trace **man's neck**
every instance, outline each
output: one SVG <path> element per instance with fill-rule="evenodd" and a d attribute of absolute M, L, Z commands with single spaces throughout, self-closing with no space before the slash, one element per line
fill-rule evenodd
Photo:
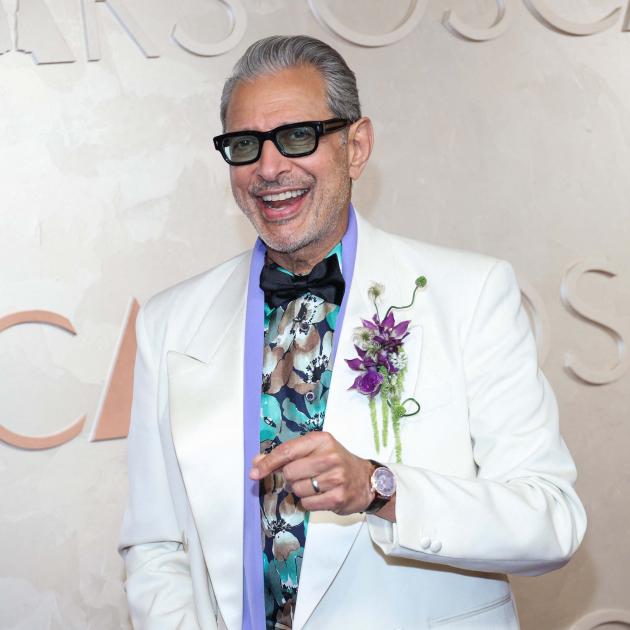
<path fill-rule="evenodd" d="M 328 248 L 323 248 L 315 254 L 311 256 L 304 256 L 301 254 L 290 254 L 268 250 L 267 253 L 269 259 L 280 266 L 296 275 L 305 275 L 309 273 L 317 263 L 321 261 L 333 247 Z"/>

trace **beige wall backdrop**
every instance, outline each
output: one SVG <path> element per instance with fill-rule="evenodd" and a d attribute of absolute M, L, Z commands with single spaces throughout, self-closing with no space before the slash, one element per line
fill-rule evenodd
<path fill-rule="evenodd" d="M 0 65 L 0 319 L 25 311 L 50 311 L 68 319 L 77 334 L 37 323 L 8 327 L 0 335 L 0 422 L 6 431 L 32 437 L 58 433 L 86 415 L 77 436 L 58 447 L 33 451 L 0 442 L 0 627 L 9 630 L 129 628 L 122 586 L 123 570 L 115 548 L 126 497 L 126 440 L 90 441 L 131 298 L 143 303 L 161 288 L 203 270 L 248 247 L 255 236 L 231 199 L 226 166 L 210 144 L 219 129 L 217 110 L 222 81 L 247 44 L 274 33 L 315 35 L 338 47 L 358 76 L 364 110 L 374 121 L 377 141 L 373 159 L 355 190 L 355 205 L 375 224 L 409 236 L 505 258 L 515 266 L 526 292 L 547 374 L 559 396 L 563 432 L 579 467 L 578 489 L 591 517 L 586 541 L 569 566 L 545 577 L 513 580 L 525 630 L 630 627 L 630 457 L 630 377 L 624 341 L 630 340 L 630 34 L 626 29 L 627 0 L 361 0 L 225 0 L 105 0 L 20 0 L 16 41 L 16 0 L 0 0 Z M 364 46 L 344 39 L 324 24 L 326 8 L 341 26 L 360 33 L 364 44 L 385 33 L 386 46 Z M 193 55 L 173 40 L 174 35 L 198 51 L 233 35 L 218 56 Z M 450 9 L 452 22 L 468 24 L 468 36 L 493 38 L 474 42 L 441 23 Z M 587 30 L 617 9 L 596 35 L 571 36 L 561 30 Z M 70 62 L 41 64 L 49 54 Z M 408 19 L 400 38 L 389 34 Z M 499 20 L 493 33 L 482 31 Z"/>

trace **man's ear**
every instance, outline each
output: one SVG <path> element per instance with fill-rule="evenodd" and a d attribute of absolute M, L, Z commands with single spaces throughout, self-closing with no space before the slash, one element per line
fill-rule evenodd
<path fill-rule="evenodd" d="M 362 117 L 350 126 L 348 133 L 347 151 L 349 175 L 352 180 L 358 179 L 366 165 L 371 153 L 374 141 L 373 127 L 371 121 L 368 117 Z"/>

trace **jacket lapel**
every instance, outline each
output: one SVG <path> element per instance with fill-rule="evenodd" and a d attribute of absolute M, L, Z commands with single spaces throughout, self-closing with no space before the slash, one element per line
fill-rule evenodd
<path fill-rule="evenodd" d="M 368 288 L 377 281 L 386 287 L 382 302 L 384 306 L 409 304 L 415 279 L 423 270 L 407 270 L 404 262 L 396 259 L 389 236 L 372 227 L 357 215 L 358 241 L 353 279 L 339 341 L 328 399 L 324 429 L 329 432 L 348 450 L 361 457 L 386 462 L 393 456 L 393 436 L 391 430 L 387 449 L 376 450 L 374 442 L 366 396 L 349 389 L 358 373 L 348 367 L 345 360 L 356 356 L 353 339 L 354 328 L 361 325 L 361 318 L 370 319 L 374 312 L 374 307 L 368 296 Z M 301 570 L 299 592 L 293 627 L 297 630 L 302 628 L 334 579 L 346 558 L 365 520 L 362 514 L 339 516 L 331 512 L 311 512 L 304 558 Z M 397 320 L 411 319 L 410 334 L 405 341 L 405 348 L 408 355 L 408 365 L 404 391 L 405 397 L 412 396 L 417 382 L 420 363 L 422 331 L 414 308 L 394 312 Z"/>
<path fill-rule="evenodd" d="M 242 596 L 243 451 L 242 401 L 245 310 L 245 299 L 250 257 L 245 257 L 237 266 L 221 291 L 219 300 L 213 304 L 184 352 L 169 351 L 168 358 L 170 412 L 173 441 L 204 556 L 220 612 L 228 628 L 240 628 L 242 620 Z"/>

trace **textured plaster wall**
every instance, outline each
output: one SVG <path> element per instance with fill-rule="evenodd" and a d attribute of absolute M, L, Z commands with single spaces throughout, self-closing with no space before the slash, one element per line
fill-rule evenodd
<path fill-rule="evenodd" d="M 41 308 L 68 316 L 78 333 L 75 337 L 52 327 L 28 325 L 11 328 L 0 334 L 0 422 L 13 431 L 35 436 L 59 431 L 86 413 L 87 422 L 81 436 L 55 450 L 27 451 L 0 444 L 0 627 L 13 630 L 128 628 L 121 582 L 123 573 L 115 547 L 126 494 L 125 441 L 88 442 L 129 299 L 134 295 L 141 303 L 158 290 L 248 247 L 254 234 L 232 202 L 225 165 L 209 143 L 219 128 L 217 109 L 222 80 L 248 43 L 266 34 L 305 32 L 325 39 L 340 49 L 357 73 L 364 109 L 374 120 L 377 142 L 373 159 L 355 190 L 355 205 L 376 224 L 413 237 L 485 252 L 512 261 L 522 280 L 537 290 L 547 312 L 549 352 L 544 368 L 559 396 L 563 431 L 580 469 L 578 488 L 590 514 L 590 528 L 584 545 L 567 568 L 545 577 L 514 580 L 523 627 L 529 630 L 566 629 L 588 613 L 609 608 L 630 610 L 629 459 L 630 374 L 598 387 L 582 383 L 562 369 L 568 351 L 595 369 L 610 369 L 618 362 L 616 342 L 607 332 L 570 314 L 560 301 L 560 287 L 568 265 L 586 258 L 607 259 L 619 275 L 587 274 L 578 284 L 581 297 L 616 321 L 618 333 L 630 341 L 630 33 L 622 31 L 622 15 L 612 30 L 587 38 L 567 37 L 539 23 L 520 0 L 506 3 L 512 24 L 502 38 L 478 44 L 455 37 L 440 24 L 443 12 L 451 7 L 477 27 L 491 24 L 497 9 L 491 0 L 430 0 L 422 23 L 403 40 L 385 48 L 365 48 L 346 43 L 316 21 L 307 3 L 290 0 L 243 0 L 248 18 L 245 39 L 226 55 L 210 58 L 192 56 L 169 38 L 175 22 L 199 38 L 221 40 L 229 30 L 228 17 L 219 2 L 127 0 L 126 4 L 159 49 L 160 58 L 146 59 L 101 2 L 96 6 L 101 30 L 102 60 L 87 64 L 78 2 L 59 0 L 48 5 L 77 61 L 72 64 L 36 66 L 28 55 L 12 51 L 0 59 L 0 315 Z M 373 0 L 357 3 L 328 0 L 335 15 L 356 30 L 373 34 L 394 28 L 406 14 L 410 2 Z M 598 18 L 619 4 L 612 0 L 555 0 L 552 7 L 583 22 Z M 0 0 L 11 30 L 15 0 Z"/>

